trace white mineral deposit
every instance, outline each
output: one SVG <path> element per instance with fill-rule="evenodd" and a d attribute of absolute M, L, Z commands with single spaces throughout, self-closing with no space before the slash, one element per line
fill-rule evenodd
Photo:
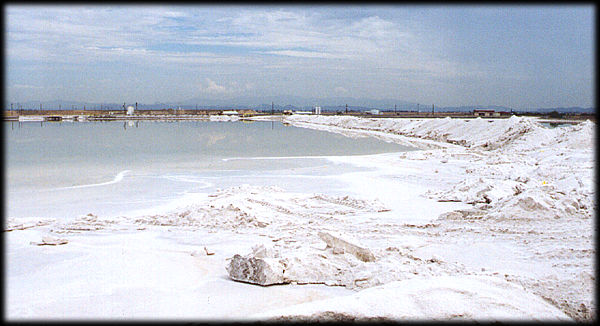
<path fill-rule="evenodd" d="M 316 173 L 291 177 L 340 182 L 345 187 L 337 194 L 311 190 L 310 182 L 290 190 L 290 184 L 239 184 L 215 190 L 185 193 L 169 203 L 119 216 L 104 216 L 93 211 L 74 219 L 8 218 L 5 223 L 6 282 L 5 311 L 7 320 L 58 319 L 349 320 L 591 320 L 596 315 L 594 256 L 595 177 L 594 170 L 595 124 L 588 121 L 562 128 L 545 128 L 533 118 L 513 116 L 507 119 L 370 119 L 345 116 L 295 115 L 282 117 L 258 117 L 254 120 L 279 120 L 295 126 L 323 130 L 352 137 L 372 137 L 420 148 L 412 151 L 371 155 L 325 157 L 329 165 L 348 164 L 361 169 L 336 174 Z M 229 121 L 234 117 L 213 117 Z"/>

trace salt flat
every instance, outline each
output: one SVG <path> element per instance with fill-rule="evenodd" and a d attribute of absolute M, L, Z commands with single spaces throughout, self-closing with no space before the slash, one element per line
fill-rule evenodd
<path fill-rule="evenodd" d="M 420 151 L 326 158 L 333 164 L 342 162 L 367 169 L 329 176 L 348 185 L 341 196 L 310 191 L 310 184 L 302 191 L 286 189 L 286 184 L 255 186 L 242 184 L 208 193 L 191 195 L 163 210 L 109 218 L 90 214 L 71 221 L 8 218 L 5 227 L 7 265 L 5 310 L 7 319 L 206 319 L 210 320 L 303 319 L 360 319 L 591 320 L 596 316 L 593 230 L 595 226 L 594 123 L 588 122 L 562 128 L 546 129 L 530 118 L 514 117 L 507 119 L 370 119 L 330 116 L 286 116 L 282 121 L 301 127 L 325 130 L 353 137 L 371 136 L 424 149 Z M 273 259 L 284 266 L 284 285 L 260 286 L 231 280 L 225 268 L 235 254 Z M 364 262 L 351 253 L 331 250 L 319 236 L 320 231 L 347 235 L 371 251 L 376 260 Z M 63 245 L 31 245 L 48 236 L 69 241 Z"/>

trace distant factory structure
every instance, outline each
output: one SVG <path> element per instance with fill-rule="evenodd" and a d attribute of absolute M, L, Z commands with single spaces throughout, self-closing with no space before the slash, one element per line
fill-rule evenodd
<path fill-rule="evenodd" d="M 511 112 L 502 111 L 498 111 L 486 109 L 474 109 L 473 112 L 474 116 L 479 117 L 494 117 L 507 116 L 511 115 Z"/>

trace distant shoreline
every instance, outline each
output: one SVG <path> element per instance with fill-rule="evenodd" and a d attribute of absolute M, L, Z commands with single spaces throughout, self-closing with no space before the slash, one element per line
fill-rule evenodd
<path fill-rule="evenodd" d="M 242 119 L 258 116 L 268 116 L 273 115 L 282 116 L 287 114 L 283 112 L 258 112 L 251 110 L 240 110 L 235 114 L 228 114 L 221 110 L 139 110 L 135 113 L 129 115 L 121 111 L 91 110 L 4 110 L 3 121 L 19 121 L 19 117 L 38 118 L 34 121 L 60 121 L 64 120 L 95 121 L 151 120 L 209 120 L 211 116 L 238 117 Z M 350 111 L 346 112 L 324 112 L 320 115 L 330 116 L 335 115 L 376 118 L 444 118 L 448 117 L 457 118 L 474 118 L 479 117 L 489 119 L 499 119 L 508 118 L 513 115 L 538 117 L 546 122 L 575 123 L 587 120 L 595 121 L 595 113 L 568 113 L 556 115 L 549 113 L 518 113 L 512 114 L 505 112 L 494 112 L 489 115 L 477 114 L 473 112 L 443 112 L 385 111 L 375 114 L 364 111 Z"/>

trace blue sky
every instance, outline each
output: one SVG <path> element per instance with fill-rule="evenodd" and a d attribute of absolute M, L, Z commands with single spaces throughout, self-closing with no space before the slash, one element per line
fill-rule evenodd
<path fill-rule="evenodd" d="M 315 98 L 348 97 L 381 99 L 388 98 L 441 106 L 484 105 L 501 105 L 517 108 L 571 106 L 590 107 L 594 102 L 594 6 L 588 6 L 306 6 L 53 6 L 5 6 L 6 99 L 11 102 L 66 100 L 94 102 L 135 102 L 146 103 L 179 101 L 191 98 L 230 98 L 260 96 L 291 95 Z"/>

